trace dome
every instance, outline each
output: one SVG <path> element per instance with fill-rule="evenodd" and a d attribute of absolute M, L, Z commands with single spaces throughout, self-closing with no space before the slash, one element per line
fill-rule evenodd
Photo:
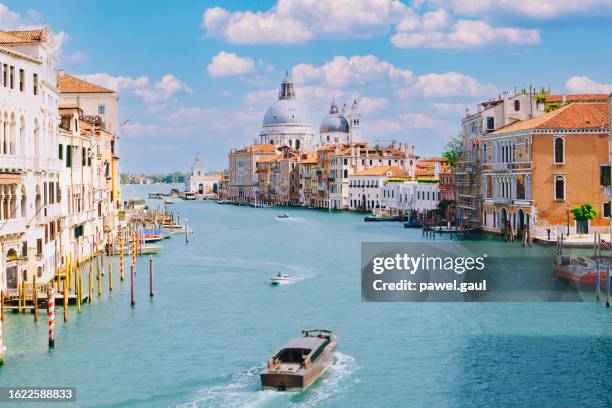
<path fill-rule="evenodd" d="M 320 125 L 320 132 L 323 133 L 338 132 L 349 133 L 349 124 L 347 120 L 343 116 L 337 115 L 329 115 L 324 117 Z"/>
<path fill-rule="evenodd" d="M 320 133 L 327 133 L 336 132 L 349 133 L 349 124 L 345 117 L 340 114 L 338 108 L 333 100 L 330 109 L 329 114 L 322 119 L 320 126 Z"/>
<path fill-rule="evenodd" d="M 263 123 L 263 127 L 268 126 L 283 125 L 287 124 L 292 125 L 303 125 L 308 126 L 309 124 L 306 115 L 304 114 L 304 110 L 295 99 L 282 99 L 278 100 L 270 106 L 264 116 Z"/>

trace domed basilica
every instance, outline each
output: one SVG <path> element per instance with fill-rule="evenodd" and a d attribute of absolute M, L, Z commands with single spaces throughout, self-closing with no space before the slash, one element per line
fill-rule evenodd
<path fill-rule="evenodd" d="M 295 98 L 295 89 L 293 81 L 286 75 L 282 82 L 279 93 L 278 100 L 269 107 L 264 116 L 263 125 L 260 134 L 260 143 L 264 144 L 268 143 L 277 147 L 288 146 L 300 151 L 313 151 L 316 147 L 313 127 L 305 114 L 304 110 Z M 335 143 L 345 143 L 359 140 L 360 117 L 358 103 L 355 99 L 350 110 L 345 104 L 341 112 L 333 100 L 328 115 L 323 118 L 320 125 L 320 145 Z"/>

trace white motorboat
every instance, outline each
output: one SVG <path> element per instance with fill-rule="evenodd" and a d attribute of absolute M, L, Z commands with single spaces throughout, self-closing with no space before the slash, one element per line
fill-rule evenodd
<path fill-rule="evenodd" d="M 290 217 L 288 213 L 282 213 L 278 215 L 277 218 L 281 219 L 288 218 Z"/>
<path fill-rule="evenodd" d="M 293 281 L 293 278 L 291 278 L 287 275 L 279 272 L 277 275 L 270 277 L 270 284 L 275 285 L 280 285 L 289 283 Z"/>

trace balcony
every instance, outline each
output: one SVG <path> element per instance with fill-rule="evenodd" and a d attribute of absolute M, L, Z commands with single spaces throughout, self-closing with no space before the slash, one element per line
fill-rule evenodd
<path fill-rule="evenodd" d="M 492 168 L 493 166 L 493 171 L 497 171 L 501 172 L 508 171 L 512 168 L 511 163 L 493 163 Z"/>
<path fill-rule="evenodd" d="M 0 155 L 0 169 L 15 170 L 23 170 L 32 168 L 33 164 L 32 157 L 29 157 L 21 155 L 15 155 L 11 154 L 9 155 Z"/>
<path fill-rule="evenodd" d="M 19 234 L 25 233 L 26 225 L 25 218 L 14 218 L 7 220 L 0 220 L 0 236 Z"/>

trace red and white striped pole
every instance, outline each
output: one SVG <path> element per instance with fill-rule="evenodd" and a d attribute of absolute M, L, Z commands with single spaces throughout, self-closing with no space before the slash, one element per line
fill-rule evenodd
<path fill-rule="evenodd" d="M 48 315 L 48 342 L 49 348 L 54 348 L 54 335 L 55 313 L 55 294 L 54 289 L 52 283 L 48 289 L 48 305 L 47 309 Z"/>

